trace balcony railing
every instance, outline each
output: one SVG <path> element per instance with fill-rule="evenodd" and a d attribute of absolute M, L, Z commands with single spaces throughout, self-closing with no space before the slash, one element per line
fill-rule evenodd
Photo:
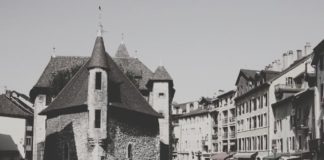
<path fill-rule="evenodd" d="M 235 138 L 236 136 L 235 131 L 232 131 L 229 135 L 230 138 Z"/>
<path fill-rule="evenodd" d="M 301 130 L 306 129 L 310 128 L 308 126 L 308 119 L 306 118 L 297 119 L 296 117 L 295 122 L 295 126 L 297 129 L 301 129 Z"/>
<path fill-rule="evenodd" d="M 285 92 L 297 92 L 302 90 L 303 89 L 303 85 L 301 84 L 279 84 L 275 85 L 275 94 L 277 98 L 281 98 L 284 91 Z"/>
<path fill-rule="evenodd" d="M 223 137 L 223 139 L 227 139 L 228 137 L 228 132 L 224 132 Z"/>
<path fill-rule="evenodd" d="M 212 124 L 213 128 L 214 128 L 218 127 L 218 122 L 216 121 L 215 120 Z"/>
<path fill-rule="evenodd" d="M 230 123 L 234 123 L 236 119 L 236 117 L 230 117 L 229 120 Z"/>
<path fill-rule="evenodd" d="M 212 135 L 212 140 L 217 140 L 218 139 L 218 135 L 217 134 L 213 134 L 215 135 Z"/>
<path fill-rule="evenodd" d="M 228 117 L 226 117 L 222 120 L 223 124 L 227 124 L 228 122 Z"/>

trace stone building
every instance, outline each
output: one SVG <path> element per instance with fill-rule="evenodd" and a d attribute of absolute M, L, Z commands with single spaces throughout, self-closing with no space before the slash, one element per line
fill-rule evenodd
<path fill-rule="evenodd" d="M 170 119 L 169 115 L 171 103 L 175 92 L 173 85 L 173 81 L 171 77 L 163 66 L 158 67 L 156 71 L 152 72 L 141 62 L 136 58 L 129 56 L 125 44 L 121 43 L 116 54 L 116 58 L 111 58 L 105 51 L 102 37 L 98 36 L 96 40 L 94 49 L 91 57 L 64 57 L 62 56 L 52 57 L 40 78 L 30 93 L 35 107 L 40 115 L 36 115 L 34 119 L 35 123 L 39 124 L 35 130 L 35 134 L 40 138 L 35 141 L 35 146 L 34 159 L 145 159 L 169 159 L 170 153 Z M 65 86 L 63 77 L 67 77 L 72 79 L 67 81 Z M 65 154 L 59 154 L 53 151 L 59 151 Z"/>
<path fill-rule="evenodd" d="M 0 95 L 0 159 L 3 160 L 7 159 L 18 160 L 22 159 L 31 160 L 32 158 L 32 150 L 33 128 L 33 112 L 32 103 L 30 102 L 28 97 L 22 94 L 15 91 L 6 91 L 6 94 Z"/>

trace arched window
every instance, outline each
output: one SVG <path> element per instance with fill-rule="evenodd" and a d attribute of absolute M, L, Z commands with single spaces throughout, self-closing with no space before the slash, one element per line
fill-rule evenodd
<path fill-rule="evenodd" d="M 132 144 L 128 144 L 127 151 L 127 156 L 128 160 L 133 160 L 133 154 L 132 151 L 133 153 L 133 148 Z"/>

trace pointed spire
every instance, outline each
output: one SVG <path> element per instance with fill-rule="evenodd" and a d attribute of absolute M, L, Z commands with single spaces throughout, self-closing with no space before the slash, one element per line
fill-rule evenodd
<path fill-rule="evenodd" d="M 129 58 L 130 56 L 127 49 L 125 44 L 124 41 L 124 33 L 122 33 L 121 42 L 117 50 L 115 57 L 122 58 Z"/>
<path fill-rule="evenodd" d="M 95 44 L 93 50 L 92 55 L 89 61 L 87 69 L 97 68 L 101 68 L 106 70 L 110 69 L 108 67 L 107 55 L 108 56 L 105 50 L 104 41 L 103 42 L 103 37 L 98 35 L 95 41 Z"/>

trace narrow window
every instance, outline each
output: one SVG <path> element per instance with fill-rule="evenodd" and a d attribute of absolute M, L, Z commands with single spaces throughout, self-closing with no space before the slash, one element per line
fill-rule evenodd
<path fill-rule="evenodd" d="M 127 156 L 128 160 L 133 160 L 132 148 L 132 144 L 129 144 L 127 150 Z"/>
<path fill-rule="evenodd" d="M 101 110 L 95 110 L 95 128 L 100 128 L 101 126 Z"/>
<path fill-rule="evenodd" d="M 95 88 L 99 90 L 101 89 L 102 76 L 101 72 L 96 72 Z"/>

